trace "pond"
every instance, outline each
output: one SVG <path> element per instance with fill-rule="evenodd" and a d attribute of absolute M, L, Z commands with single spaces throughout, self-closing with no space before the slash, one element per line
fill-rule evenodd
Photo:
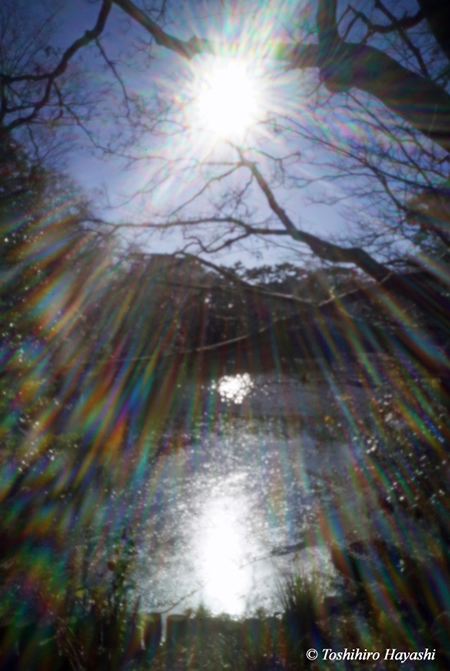
<path fill-rule="evenodd" d="M 49 603 L 67 583 L 83 600 L 113 585 L 121 549 L 134 547 L 130 565 L 141 612 L 167 615 L 203 607 L 214 615 L 225 613 L 235 618 L 281 612 L 280 585 L 293 574 L 311 575 L 330 594 L 340 590 L 342 580 L 330 558 L 335 548 L 375 537 L 396 548 L 419 566 L 440 542 L 425 516 L 420 524 L 400 503 L 416 472 L 429 458 L 418 443 L 416 455 L 389 389 L 375 381 L 368 383 L 362 372 L 309 366 L 307 373 L 271 370 L 229 369 L 198 374 L 164 375 L 145 417 L 149 424 L 142 427 L 120 421 L 118 434 L 98 442 L 99 464 L 90 448 L 82 459 L 79 446 L 72 447 L 77 469 L 71 470 L 66 451 L 50 456 L 23 491 L 23 511 L 17 518 L 35 546 L 24 558 L 26 575 L 39 586 L 46 575 Z M 31 599 L 13 581 L 10 595 L 4 605 L 5 614 L 26 603 L 33 618 Z M 396 463 L 390 458 L 393 445 L 388 428 L 406 435 L 406 460 L 401 452 Z M 382 498 L 388 491 L 396 496 L 394 515 Z M 48 482 L 56 482 L 54 496 L 44 488 Z M 34 500 L 38 491 L 45 504 L 38 508 Z M 432 576 L 440 556 L 429 564 Z M 2 477 L 7 480 L 9 471 L 5 468 Z"/>
<path fill-rule="evenodd" d="M 202 387 L 203 418 L 194 425 L 180 422 L 166 438 L 168 448 L 128 495 L 128 503 L 135 511 L 132 530 L 138 544 L 138 587 L 143 611 L 181 612 L 202 605 L 214 614 L 227 613 L 232 616 L 249 615 L 262 608 L 273 613 L 280 609 L 279 584 L 283 576 L 293 571 L 317 572 L 324 577 L 332 573 L 328 541 L 365 533 L 377 514 L 375 497 L 370 498 L 365 481 L 355 482 L 359 460 L 364 461 L 360 446 L 352 440 L 353 417 L 363 418 L 368 395 L 358 383 L 349 381 L 339 389 L 324 378 L 305 381 L 298 377 L 273 372 L 254 374 L 242 373 L 215 378 Z M 178 390 L 187 405 L 197 391 L 193 382 Z"/>

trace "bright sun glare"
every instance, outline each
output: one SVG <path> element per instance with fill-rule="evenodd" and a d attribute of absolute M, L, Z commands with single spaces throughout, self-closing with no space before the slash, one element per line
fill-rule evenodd
<path fill-rule="evenodd" d="M 208 505 L 208 515 L 203 526 L 208 530 L 202 540 L 200 549 L 206 583 L 204 590 L 204 596 L 207 603 L 223 611 L 234 614 L 240 614 L 244 606 L 243 599 L 249 587 L 247 574 L 239 567 L 244 559 L 243 531 L 238 522 L 240 511 L 236 501 L 228 497 L 222 497 L 211 500 Z"/>
<path fill-rule="evenodd" d="M 259 89 L 257 77 L 253 74 L 245 62 L 236 60 L 230 61 L 222 61 L 215 59 L 214 63 L 206 67 L 199 78 L 198 85 L 199 92 L 197 102 L 201 124 L 209 130 L 221 137 L 229 139 L 235 139 L 243 135 L 257 119 L 261 108 L 261 93 Z"/>
<path fill-rule="evenodd" d="M 217 383 L 213 381 L 212 389 L 217 390 L 220 396 L 223 401 L 232 401 L 236 404 L 241 404 L 245 398 L 251 391 L 254 386 L 252 379 L 248 373 L 244 373 L 231 376 L 222 376 Z"/>

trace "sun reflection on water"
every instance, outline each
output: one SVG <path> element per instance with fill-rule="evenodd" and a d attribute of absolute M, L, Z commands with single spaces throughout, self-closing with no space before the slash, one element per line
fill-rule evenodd
<path fill-rule="evenodd" d="M 201 535 L 199 541 L 199 557 L 204 586 L 203 593 L 203 600 L 208 607 L 219 612 L 225 612 L 235 615 L 241 615 L 245 609 L 245 600 L 249 587 L 249 580 L 248 573 L 241 568 L 245 561 L 246 550 L 245 543 L 245 531 L 242 507 L 242 503 L 230 496 L 223 496 L 216 499 L 212 497 L 205 508 L 204 519 L 200 522 Z"/>
<path fill-rule="evenodd" d="M 248 373 L 244 373 L 231 376 L 227 375 L 220 378 L 218 382 L 213 383 L 212 388 L 217 390 L 222 400 L 228 401 L 232 401 L 237 404 L 241 404 L 245 398 L 250 392 L 254 386 L 252 379 Z"/>

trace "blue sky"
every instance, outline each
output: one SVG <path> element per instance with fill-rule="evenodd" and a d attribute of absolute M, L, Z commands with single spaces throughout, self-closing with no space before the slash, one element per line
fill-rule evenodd
<path fill-rule="evenodd" d="M 87 147 L 71 152 L 68 161 L 69 171 L 86 190 L 93 191 L 101 188 L 106 192 L 113 209 L 101 208 L 101 214 L 116 221 L 123 219 L 142 219 L 144 198 L 133 196 L 146 180 L 148 168 L 144 161 L 131 168 L 115 156 L 105 157 Z M 298 7 L 298 3 L 285 3 L 283 12 L 261 13 L 261 2 L 259 15 L 244 17 L 244 24 L 231 20 L 223 20 L 219 2 L 216 11 L 210 1 L 206 6 L 201 3 L 183 3 L 184 15 L 176 17 L 168 29 L 178 36 L 186 38 L 194 34 L 216 37 L 255 32 L 255 28 L 268 34 L 286 36 L 293 6 Z M 161 47 L 153 47 L 153 60 L 144 68 L 142 54 L 137 57 L 134 71 L 118 65 L 118 70 L 124 73 L 124 79 L 133 91 L 147 101 L 159 91 L 170 98 L 178 87 L 183 88 L 188 66 L 180 57 Z M 336 207 L 308 202 L 310 198 L 318 197 L 320 189 L 326 185 L 319 182 L 315 188 L 309 190 L 306 199 L 303 192 L 278 188 L 276 194 L 283 206 L 297 225 L 315 234 L 327 237 L 342 233 L 346 226 Z M 116 59 L 137 45 L 139 40 L 147 40 L 147 35 L 142 28 L 129 22 L 117 8 L 113 8 L 104 37 L 105 50 L 109 57 Z M 239 248 L 219 254 L 216 259 L 222 263 L 241 261 L 246 264 L 275 263 L 287 260 L 302 263 L 288 237 L 281 242 L 277 237 L 277 246 L 259 246 L 260 257 Z M 58 40 L 63 48 L 95 23 L 99 5 L 80 0 L 76 3 L 69 3 L 61 14 L 62 28 Z M 259 75 L 270 80 L 270 96 L 279 98 L 278 107 L 287 101 L 292 105 L 294 87 L 298 87 L 298 74 L 273 73 L 268 65 L 267 72 Z M 149 246 L 153 252 L 173 252 L 183 244 L 180 234 L 174 233 L 161 240 L 156 235 L 148 236 Z M 163 139 L 148 136 L 143 140 L 148 142 L 149 151 L 160 151 L 165 142 L 165 151 L 172 152 L 173 146 Z M 267 210 L 263 198 L 255 196 L 253 203 L 256 218 Z M 106 106 L 101 122 L 107 130 L 110 123 Z M 265 139 L 258 138 L 261 147 L 270 146 Z M 89 53 L 83 55 L 85 66 L 89 64 Z M 193 186 L 183 182 L 184 191 Z M 284 146 L 283 152 L 291 151 L 291 147 Z M 127 57 L 128 64 L 133 63 L 133 57 Z M 260 16 L 270 16 L 266 23 Z M 296 150 L 302 151 L 302 147 L 297 145 Z M 110 109 L 114 111 L 114 100 Z"/>

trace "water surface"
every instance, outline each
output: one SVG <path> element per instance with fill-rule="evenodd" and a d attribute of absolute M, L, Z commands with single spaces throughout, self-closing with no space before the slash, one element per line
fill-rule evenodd
<path fill-rule="evenodd" d="M 278 584 L 284 574 L 301 570 L 330 574 L 329 551 L 320 526 L 320 519 L 332 520 L 335 492 L 330 483 L 345 489 L 348 480 L 349 449 L 355 459 L 353 446 L 349 446 L 339 420 L 346 421 L 337 410 L 333 415 L 331 400 L 335 391 L 324 381 L 314 386 L 295 377 L 269 373 L 257 375 L 242 374 L 219 377 L 203 390 L 205 410 L 204 420 L 188 432 L 177 435 L 177 449 L 169 453 L 151 472 L 142 498 L 152 502 L 147 519 L 140 521 L 139 586 L 142 609 L 179 612 L 202 605 L 214 613 L 227 613 L 235 617 L 253 613 L 260 608 L 273 612 L 280 608 Z M 349 385 L 346 392 L 361 402 L 361 388 Z M 356 491 L 351 506 L 360 505 Z M 188 397 L 192 390 L 188 387 L 180 391 Z"/>

